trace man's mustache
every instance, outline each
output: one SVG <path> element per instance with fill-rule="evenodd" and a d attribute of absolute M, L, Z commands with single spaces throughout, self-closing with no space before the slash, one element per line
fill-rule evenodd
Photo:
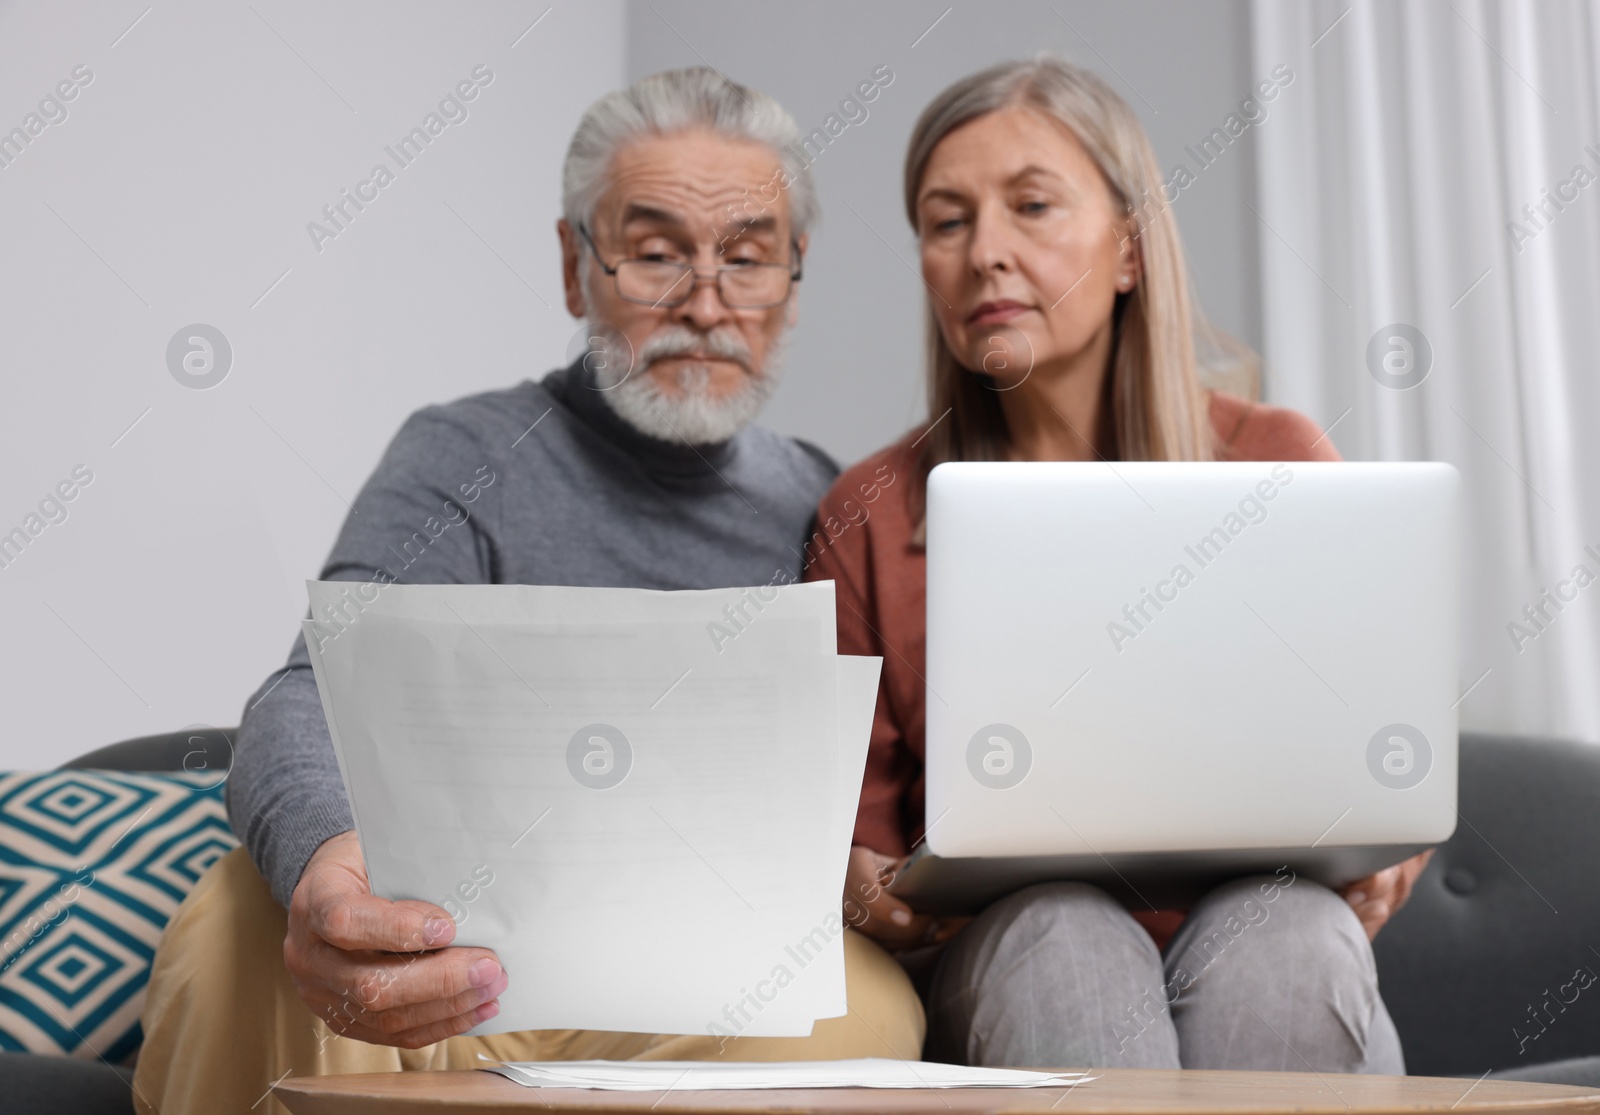
<path fill-rule="evenodd" d="M 646 367 L 663 358 L 698 356 L 732 360 L 738 363 L 747 371 L 752 371 L 753 355 L 749 345 L 735 330 L 724 328 L 701 332 L 681 326 L 668 326 L 652 334 L 641 346 L 637 360 L 639 367 Z"/>

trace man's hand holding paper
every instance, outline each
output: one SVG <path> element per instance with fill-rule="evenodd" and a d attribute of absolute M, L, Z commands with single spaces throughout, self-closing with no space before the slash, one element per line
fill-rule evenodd
<path fill-rule="evenodd" d="M 317 849 L 293 895 L 283 958 L 303 1002 L 336 1033 L 374 1043 L 417 1048 L 464 1032 L 499 1013 L 498 999 L 509 980 L 491 949 L 452 947 L 457 927 L 446 911 L 431 903 L 415 900 L 392 901 L 372 895 L 357 835 L 352 831 L 331 838 Z"/>

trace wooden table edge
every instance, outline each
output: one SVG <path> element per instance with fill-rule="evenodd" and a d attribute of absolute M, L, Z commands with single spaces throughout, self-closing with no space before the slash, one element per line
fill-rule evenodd
<path fill-rule="evenodd" d="M 1388 1077 L 1357 1075 L 1180 1070 L 1090 1069 L 1097 1077 L 1063 1105 L 1060 1101 L 1073 1088 L 956 1090 L 786 1089 L 737 1091 L 621 1092 L 581 1089 L 532 1089 L 484 1070 L 374 1073 L 288 1078 L 274 1085 L 275 1096 L 296 1115 L 366 1115 L 377 1112 L 437 1112 L 452 1115 L 492 1115 L 514 1110 L 582 1112 L 586 1115 L 670 1115 L 696 1111 L 733 1115 L 881 1112 L 885 1115 L 905 1115 L 924 1110 L 950 1115 L 986 1112 L 1111 1112 L 1201 1115 L 1278 1110 L 1331 1115 L 1457 1111 L 1463 1113 L 1600 1112 L 1600 1088 L 1449 1077 Z"/>

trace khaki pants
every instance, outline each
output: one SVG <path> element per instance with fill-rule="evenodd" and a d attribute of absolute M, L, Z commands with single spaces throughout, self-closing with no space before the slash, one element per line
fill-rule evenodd
<path fill-rule="evenodd" d="M 531 1031 L 482 1037 L 457 1037 L 415 1050 L 373 1045 L 336 1035 L 298 999 L 281 957 L 288 917 L 242 848 L 220 859 L 199 882 L 168 925 L 158 950 L 141 1019 L 145 1036 L 134 1078 L 135 1110 L 159 1115 L 288 1114 L 268 1093 L 271 1084 L 285 1076 L 479 1068 L 478 1052 L 499 1060 L 640 1059 L 660 1060 L 818 1060 L 876 1056 L 918 1059 L 924 1034 L 923 1008 L 909 980 L 890 955 L 853 930 L 844 932 L 849 1014 L 819 1021 L 807 1038 L 719 1038 L 708 1035 L 657 1035 L 594 1031 Z"/>

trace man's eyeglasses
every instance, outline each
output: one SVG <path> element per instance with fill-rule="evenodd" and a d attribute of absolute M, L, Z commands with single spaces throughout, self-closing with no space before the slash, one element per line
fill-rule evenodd
<path fill-rule="evenodd" d="M 613 277 L 619 297 L 633 303 L 670 308 L 680 306 L 691 297 L 697 285 L 697 267 L 687 263 L 629 258 L 610 266 L 605 262 L 584 223 L 579 222 L 578 229 L 604 272 Z M 788 298 L 792 283 L 802 279 L 799 244 L 791 239 L 795 263 L 792 273 L 788 264 L 748 262 L 717 266 L 715 280 L 721 300 L 731 309 L 762 309 L 780 305 Z"/>

